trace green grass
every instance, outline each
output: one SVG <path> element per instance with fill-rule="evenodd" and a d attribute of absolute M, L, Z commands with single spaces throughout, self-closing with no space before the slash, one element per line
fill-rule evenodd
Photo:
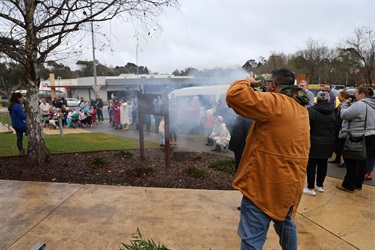
<path fill-rule="evenodd" d="M 209 165 L 209 168 L 213 168 L 218 170 L 230 173 L 234 173 L 236 172 L 235 167 L 235 163 L 234 159 L 220 159 L 214 162 Z"/>
<path fill-rule="evenodd" d="M 81 134 L 67 134 L 62 137 L 59 135 L 50 135 L 43 137 L 47 147 L 51 153 L 85 152 L 112 150 L 120 150 L 139 149 L 139 140 L 107 134 L 99 133 L 85 133 Z M 19 154 L 16 144 L 16 134 L 0 134 L 0 156 L 14 156 Z M 159 148 L 159 144 L 145 141 L 145 148 Z M 24 137 L 23 143 L 25 150 L 27 147 L 28 137 Z"/>
<path fill-rule="evenodd" d="M 0 122 L 3 124 L 11 124 L 11 118 L 9 114 L 1 113 L 0 114 Z"/>

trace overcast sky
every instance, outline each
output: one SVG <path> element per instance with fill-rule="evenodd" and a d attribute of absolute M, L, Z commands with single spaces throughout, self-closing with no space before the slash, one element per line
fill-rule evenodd
<path fill-rule="evenodd" d="M 245 0 L 205 0 L 182 0 L 180 10 L 168 9 L 159 20 L 163 30 L 158 34 L 152 34 L 146 40 L 140 37 L 138 41 L 139 48 L 137 53 L 137 39 L 132 25 L 118 21 L 112 21 L 101 27 L 95 27 L 96 47 L 96 58 L 99 62 L 108 66 L 122 66 L 129 62 L 136 63 L 138 57 L 138 65 L 147 66 L 151 72 L 166 73 L 170 74 L 176 69 L 181 70 L 191 67 L 201 69 L 211 69 L 217 67 L 228 67 L 241 66 L 249 59 L 258 59 L 261 55 L 267 59 L 272 52 L 282 52 L 286 54 L 290 54 L 306 47 L 306 41 L 310 38 L 317 40 L 332 48 L 345 39 L 353 35 L 356 27 L 368 26 L 375 27 L 375 0 L 353 0 L 349 1 L 317 0 L 288 0 L 261 0 L 257 1 Z M 79 56 L 78 60 L 92 60 L 91 39 L 82 42 L 83 53 Z"/>

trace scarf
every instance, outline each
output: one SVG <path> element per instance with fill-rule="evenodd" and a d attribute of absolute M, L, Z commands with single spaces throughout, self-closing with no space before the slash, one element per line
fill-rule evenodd
<path fill-rule="evenodd" d="M 286 95 L 292 98 L 297 101 L 300 105 L 304 106 L 308 104 L 309 103 L 309 99 L 305 91 L 299 87 L 295 85 L 291 85 L 289 86 L 283 86 L 279 91 L 279 93 Z"/>

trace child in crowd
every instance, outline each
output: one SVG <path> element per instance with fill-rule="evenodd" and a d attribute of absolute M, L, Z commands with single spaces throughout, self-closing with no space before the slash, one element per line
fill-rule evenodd
<path fill-rule="evenodd" d="M 92 125 L 97 125 L 96 118 L 97 120 L 97 110 L 93 107 L 91 107 L 90 110 L 92 117 Z"/>
<path fill-rule="evenodd" d="M 60 108 L 56 108 L 56 109 L 52 118 L 52 119 L 49 120 L 49 123 L 50 129 L 56 129 L 58 128 L 58 124 L 56 124 L 57 121 L 57 123 L 59 122 L 59 118 L 61 118 L 62 119 L 64 115 L 62 114 L 64 113 L 62 113 Z"/>
<path fill-rule="evenodd" d="M 67 127 L 70 127 L 72 119 L 72 115 L 76 113 L 76 112 L 74 108 L 70 108 L 70 111 L 69 111 L 66 119 Z"/>
<path fill-rule="evenodd" d="M 213 130 L 210 136 L 214 143 L 214 149 L 212 149 L 212 151 L 216 151 L 221 152 L 219 151 L 227 152 L 228 148 L 228 145 L 231 137 L 226 125 L 222 116 L 217 116 Z"/>
<path fill-rule="evenodd" d="M 71 121 L 70 126 L 72 128 L 76 128 L 80 126 L 79 115 L 75 110 L 71 117 Z"/>
<path fill-rule="evenodd" d="M 86 118 L 87 118 L 86 114 L 85 114 L 83 109 L 80 109 L 79 112 L 79 119 L 82 127 L 86 127 L 87 126 L 87 122 Z"/>

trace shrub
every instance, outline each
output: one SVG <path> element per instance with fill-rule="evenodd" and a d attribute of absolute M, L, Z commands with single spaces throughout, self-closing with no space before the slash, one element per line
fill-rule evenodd
<path fill-rule="evenodd" d="M 115 155 L 121 158 L 129 159 L 133 158 L 134 154 L 126 151 L 120 151 L 115 154 Z"/>
<path fill-rule="evenodd" d="M 1 103 L 4 108 L 9 106 L 9 102 L 6 100 L 0 100 L 0 105 Z"/>
<path fill-rule="evenodd" d="M 137 229 L 137 235 L 133 235 L 132 238 L 132 240 L 130 240 L 130 244 L 128 244 L 122 243 L 122 247 L 120 247 L 120 250 L 168 250 L 167 246 L 163 244 L 161 246 L 159 242 L 157 245 L 154 241 L 155 240 L 143 239 L 143 238 L 139 229 L 138 227 Z"/>
<path fill-rule="evenodd" d="M 136 176 L 134 177 L 150 176 L 154 175 L 155 171 L 153 168 L 149 167 L 134 167 L 134 168 L 126 170 L 126 174 L 129 175 Z"/>
<path fill-rule="evenodd" d="M 236 171 L 235 167 L 235 163 L 234 159 L 220 159 L 214 162 L 209 165 L 209 168 L 213 168 L 218 170 L 230 173 L 235 173 Z"/>
<path fill-rule="evenodd" d="M 96 169 L 108 166 L 112 163 L 108 161 L 108 160 L 96 157 L 97 158 L 94 158 L 88 162 L 89 167 L 91 167 L 95 169 Z"/>
<path fill-rule="evenodd" d="M 188 167 L 187 169 L 187 173 L 190 177 L 199 178 L 203 178 L 207 176 L 208 175 L 207 171 L 199 168 L 193 167 Z"/>

